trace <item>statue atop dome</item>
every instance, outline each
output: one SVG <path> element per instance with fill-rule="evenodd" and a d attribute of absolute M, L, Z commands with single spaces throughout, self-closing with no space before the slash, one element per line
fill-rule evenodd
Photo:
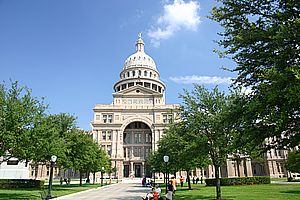
<path fill-rule="evenodd" d="M 142 39 L 142 33 L 141 31 L 138 35 L 139 38 L 138 39 L 136 43 L 136 52 L 144 52 L 144 41 Z"/>

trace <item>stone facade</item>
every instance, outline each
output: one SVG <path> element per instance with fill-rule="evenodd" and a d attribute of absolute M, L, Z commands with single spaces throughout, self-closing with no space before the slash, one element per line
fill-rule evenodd
<path fill-rule="evenodd" d="M 111 157 L 113 166 L 118 170 L 115 176 L 122 177 L 141 177 L 150 173 L 145 167 L 145 159 L 151 152 L 156 150 L 159 139 L 162 137 L 164 130 L 169 122 L 173 121 L 176 117 L 179 105 L 175 104 L 165 104 L 165 92 L 166 88 L 164 83 L 160 79 L 160 75 L 156 67 L 154 60 L 144 52 L 144 42 L 140 36 L 136 43 L 136 52 L 128 57 L 125 62 L 124 67 L 120 74 L 120 80 L 114 85 L 113 104 L 97 104 L 94 108 L 94 118 L 92 122 L 92 138 L 100 144 L 107 152 Z"/>

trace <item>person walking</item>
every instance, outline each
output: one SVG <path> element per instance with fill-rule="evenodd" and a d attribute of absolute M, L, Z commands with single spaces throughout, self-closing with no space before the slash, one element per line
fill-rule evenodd
<path fill-rule="evenodd" d="M 166 196 L 166 200 L 172 200 L 173 194 L 173 189 L 172 180 L 170 180 L 168 184 L 167 192 Z"/>
<path fill-rule="evenodd" d="M 184 181 L 184 179 L 181 175 L 180 180 L 181 187 L 183 187 Z"/>
<path fill-rule="evenodd" d="M 177 185 L 177 182 L 175 177 L 172 177 L 172 182 L 173 190 L 173 194 L 175 194 L 177 187 L 176 189 Z"/>

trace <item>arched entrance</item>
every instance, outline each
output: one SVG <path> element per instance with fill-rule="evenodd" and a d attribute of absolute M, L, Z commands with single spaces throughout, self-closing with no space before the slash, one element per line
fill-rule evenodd
<path fill-rule="evenodd" d="M 123 135 L 124 160 L 124 177 L 141 177 L 147 175 L 145 167 L 145 160 L 149 155 L 152 149 L 152 140 L 151 131 L 150 127 L 146 124 L 142 122 L 136 121 L 138 122 L 132 122 L 126 126 Z"/>

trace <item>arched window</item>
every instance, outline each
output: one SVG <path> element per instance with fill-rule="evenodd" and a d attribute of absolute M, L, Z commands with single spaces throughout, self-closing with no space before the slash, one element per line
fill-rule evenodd
<path fill-rule="evenodd" d="M 147 76 L 147 71 L 144 71 L 144 76 Z"/>
<path fill-rule="evenodd" d="M 134 78 L 135 74 L 135 71 L 132 71 L 132 75 Z"/>
<path fill-rule="evenodd" d="M 131 76 L 130 75 L 130 72 L 127 72 L 127 77 Z"/>

